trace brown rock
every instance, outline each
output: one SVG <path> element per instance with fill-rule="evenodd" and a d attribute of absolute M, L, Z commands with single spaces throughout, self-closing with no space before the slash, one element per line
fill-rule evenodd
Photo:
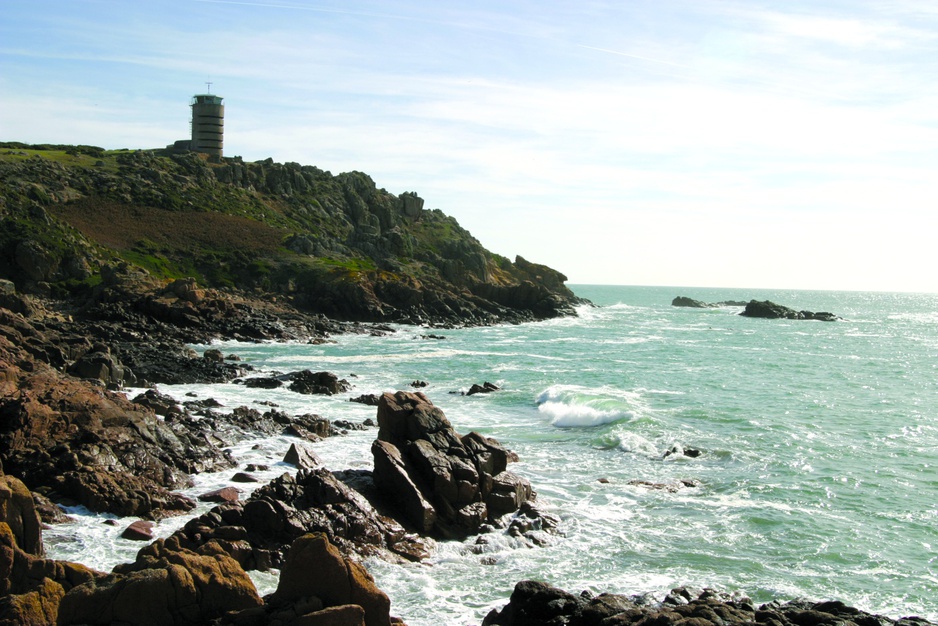
<path fill-rule="evenodd" d="M 180 548 L 177 542 L 159 540 L 141 550 L 135 563 L 116 567 L 114 575 L 77 586 L 66 594 L 59 607 L 58 624 L 108 624 L 118 622 L 138 624 L 179 624 L 204 623 L 228 612 L 260 606 L 262 602 L 251 580 L 236 562 L 225 554 L 200 554 Z"/>
<path fill-rule="evenodd" d="M 47 578 L 39 583 L 38 587 L 26 593 L 5 595 L 0 600 L 0 624 L 12 624 L 28 626 L 53 626 L 57 623 L 58 609 L 60 603 L 65 594 L 63 586 Z"/>
<path fill-rule="evenodd" d="M 376 586 L 372 577 L 362 566 L 343 557 L 324 535 L 317 533 L 302 536 L 292 544 L 283 568 L 277 589 L 270 602 L 294 602 L 308 596 L 317 596 L 327 608 L 353 604 L 364 609 L 366 626 L 388 626 L 390 622 L 390 602 L 387 596 Z"/>
<path fill-rule="evenodd" d="M 30 492 L 20 480 L 14 477 L 0 474 L 0 522 L 6 523 L 12 531 L 18 546 L 27 553 L 39 556 L 43 555 L 43 549 L 41 529 L 41 520 Z"/>
<path fill-rule="evenodd" d="M 142 520 L 137 520 L 132 523 L 122 532 L 121 537 L 125 539 L 140 541 L 150 541 L 154 539 L 153 528 L 153 522 Z"/>
<path fill-rule="evenodd" d="M 294 465 L 299 469 L 309 469 L 323 466 L 322 460 L 309 448 L 300 444 L 292 443 L 283 460 L 286 463 Z"/>
<path fill-rule="evenodd" d="M 352 604 L 340 606 L 330 607 L 315 612 L 302 615 L 292 622 L 291 626 L 367 626 L 366 617 L 364 609 L 357 605 Z"/>
<path fill-rule="evenodd" d="M 234 503 L 239 501 L 241 492 L 237 488 L 231 487 L 225 487 L 198 496 L 198 500 L 205 502 L 228 503 Z"/>

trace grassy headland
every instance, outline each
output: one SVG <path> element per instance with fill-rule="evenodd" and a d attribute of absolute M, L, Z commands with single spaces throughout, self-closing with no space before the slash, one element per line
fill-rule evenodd
<path fill-rule="evenodd" d="M 269 160 L 247 163 L 237 157 L 213 164 L 198 154 L 165 154 L 160 151 L 106 150 L 92 146 L 32 145 L 0 142 L 0 278 L 11 280 L 21 292 L 71 298 L 90 298 L 104 268 L 127 264 L 143 270 L 155 280 L 194 278 L 200 286 L 283 299 L 302 310 L 345 320 L 476 323 L 545 318 L 569 313 L 575 297 L 564 285 L 565 277 L 555 270 L 517 258 L 514 262 L 486 250 L 472 235 L 439 210 L 427 210 L 416 193 L 391 194 L 360 171 L 335 175 L 315 167 Z"/>

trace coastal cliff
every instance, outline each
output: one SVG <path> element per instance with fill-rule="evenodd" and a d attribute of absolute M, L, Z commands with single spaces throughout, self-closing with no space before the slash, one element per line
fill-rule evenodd
<path fill-rule="evenodd" d="M 378 187 L 368 175 L 357 171 L 333 175 L 314 166 L 266 161 L 248 163 L 237 157 L 213 164 L 196 153 L 163 155 L 156 151 L 109 151 L 89 146 L 31 146 L 7 142 L 0 145 L 0 277 L 12 281 L 19 292 L 67 299 L 85 304 L 101 298 L 100 285 L 119 268 L 133 267 L 139 275 L 164 283 L 187 277 L 203 288 L 255 297 L 270 303 L 282 303 L 308 314 L 321 314 L 337 320 L 429 324 L 482 324 L 529 321 L 572 314 L 577 300 L 560 272 L 518 257 L 513 261 L 488 251 L 452 218 L 437 209 L 424 209 L 424 200 L 411 191 L 396 195 Z"/>

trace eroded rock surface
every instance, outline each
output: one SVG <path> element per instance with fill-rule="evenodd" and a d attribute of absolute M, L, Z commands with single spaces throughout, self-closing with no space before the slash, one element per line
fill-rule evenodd
<path fill-rule="evenodd" d="M 496 441 L 474 432 L 459 436 L 441 410 L 435 406 L 421 393 L 399 391 L 382 395 L 378 408 L 379 435 L 371 448 L 375 461 L 374 483 L 404 519 L 422 533 L 451 538 L 462 538 L 479 532 L 483 525 L 496 522 L 500 517 L 518 510 L 521 504 L 534 498 L 533 488 L 526 479 L 507 471 L 510 453 Z"/>

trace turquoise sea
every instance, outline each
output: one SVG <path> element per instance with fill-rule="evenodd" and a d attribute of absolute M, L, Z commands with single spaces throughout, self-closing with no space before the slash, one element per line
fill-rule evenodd
<path fill-rule="evenodd" d="M 529 548 L 501 535 L 481 548 L 471 541 L 441 544 L 430 564 L 402 566 L 373 561 L 366 564 L 392 600 L 392 610 L 412 626 L 479 623 L 490 608 L 505 604 L 516 581 L 532 577 L 572 591 L 664 594 L 678 584 L 744 593 L 757 602 L 790 598 L 833 599 L 893 617 L 916 614 L 938 622 L 938 294 L 918 294 L 650 287 L 574 286 L 574 291 L 596 305 L 581 307 L 579 317 L 531 324 L 448 330 L 399 326 L 388 336 L 346 335 L 324 345 L 226 343 L 218 346 L 264 371 L 332 370 L 355 386 L 344 396 L 310 398 L 282 390 L 254 390 L 234 385 L 160 387 L 181 400 L 187 393 L 218 399 L 229 408 L 258 401 L 275 402 L 290 413 L 317 413 L 330 419 L 365 420 L 375 408 L 348 402 L 349 396 L 410 388 L 412 380 L 427 381 L 424 393 L 443 410 L 459 433 L 478 430 L 517 452 L 522 460 L 511 468 L 530 479 L 544 508 L 562 518 L 562 534 L 546 547 Z M 76 510 L 83 522 L 46 533 L 49 553 L 104 568 L 131 558 L 139 546 L 115 537 L 120 531 Z M 708 302 L 766 299 L 797 309 L 834 312 L 843 319 L 833 322 L 752 319 L 739 316 L 740 307 L 693 309 L 671 307 L 672 298 L 681 295 Z M 369 430 L 316 443 L 316 451 L 334 469 L 371 467 L 370 444 L 377 431 Z M 256 450 L 246 441 L 234 451 L 244 462 L 270 461 L 270 478 L 291 468 L 277 464 L 290 441 L 275 437 Z M 493 394 L 465 396 L 452 393 L 488 380 L 502 388 Z M 229 474 L 197 477 L 196 493 L 228 483 Z M 276 573 L 255 576 L 262 593 L 276 586 Z M 161 521 L 160 534 L 168 534 L 185 520 Z M 701 451 L 697 457 L 665 453 L 674 447 Z"/>

